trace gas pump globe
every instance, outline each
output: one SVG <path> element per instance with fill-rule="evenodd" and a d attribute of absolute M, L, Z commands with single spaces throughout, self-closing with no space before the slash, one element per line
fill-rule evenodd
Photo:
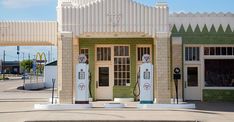
<path fill-rule="evenodd" d="M 84 54 L 80 54 L 82 55 L 79 55 L 79 64 L 76 65 L 76 94 L 75 103 L 78 104 L 89 104 L 89 66 L 90 65 L 86 64 L 87 59 L 85 55 Z"/>
<path fill-rule="evenodd" d="M 143 104 L 153 104 L 153 66 L 150 62 L 150 55 L 146 54 L 144 56 L 143 54 L 142 61 L 143 62 L 140 66 L 140 103 Z"/>

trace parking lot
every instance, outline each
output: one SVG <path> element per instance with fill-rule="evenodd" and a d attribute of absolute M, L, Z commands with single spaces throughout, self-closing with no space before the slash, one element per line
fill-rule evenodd
<path fill-rule="evenodd" d="M 93 120 L 174 120 L 180 120 L 178 121 L 185 120 L 197 120 L 207 122 L 205 121 L 212 122 L 234 122 L 234 103 L 209 103 L 195 102 L 197 106 L 196 110 L 185 109 L 147 110 L 141 110 L 134 108 L 138 103 L 126 103 L 128 106 L 128 108 L 120 109 L 106 109 L 102 108 L 103 103 L 107 103 L 105 101 L 99 102 L 94 102 L 93 104 L 95 108 L 86 110 L 48 111 L 37 111 L 33 109 L 34 104 L 43 103 L 47 103 L 49 97 L 51 97 L 51 90 L 49 89 L 42 90 L 36 91 L 27 91 L 16 89 L 23 84 L 23 80 L 19 79 L 12 79 L 14 80 L 0 81 L 0 122 L 20 122 L 32 120 Z"/>

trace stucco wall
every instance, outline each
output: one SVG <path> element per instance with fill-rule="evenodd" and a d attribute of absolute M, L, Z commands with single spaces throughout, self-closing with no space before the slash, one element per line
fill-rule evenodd
<path fill-rule="evenodd" d="M 133 97 L 132 90 L 133 92 L 133 88 L 136 82 L 136 45 L 139 44 L 150 44 L 153 48 L 153 43 L 154 43 L 152 38 L 80 38 L 79 41 L 79 48 L 88 48 L 89 50 L 89 61 L 90 69 L 92 77 L 92 85 L 91 83 L 92 89 L 92 93 L 94 96 L 95 92 L 95 51 L 95 45 L 98 44 L 112 44 L 110 45 L 119 44 L 125 44 L 130 45 L 130 49 L 131 65 L 131 83 L 130 87 L 124 86 L 114 86 L 113 91 L 113 97 L 116 98 L 122 98 Z M 153 61 L 151 62 L 154 62 L 154 50 L 152 47 L 152 52 L 153 58 L 152 56 Z"/>
<path fill-rule="evenodd" d="M 52 79 L 55 79 L 55 89 L 57 86 L 57 82 L 58 84 L 57 77 L 57 66 L 45 66 L 44 73 L 44 83 L 46 88 L 52 88 L 53 86 Z"/>

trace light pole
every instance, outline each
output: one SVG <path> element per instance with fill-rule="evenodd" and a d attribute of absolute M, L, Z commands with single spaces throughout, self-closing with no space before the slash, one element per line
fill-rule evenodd
<path fill-rule="evenodd" d="M 4 49 L 3 56 L 3 61 L 2 68 L 3 80 L 5 79 L 5 51 Z"/>
<path fill-rule="evenodd" d="M 20 63 L 19 58 L 20 52 L 20 48 L 21 47 L 17 46 L 17 50 L 18 60 L 19 69 L 18 70 L 18 75 L 20 75 Z"/>

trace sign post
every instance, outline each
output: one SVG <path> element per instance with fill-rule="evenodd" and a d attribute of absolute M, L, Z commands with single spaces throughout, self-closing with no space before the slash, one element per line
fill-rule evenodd
<path fill-rule="evenodd" d="M 52 104 L 54 104 L 54 91 L 55 83 L 55 79 L 52 79 L 53 86 L 52 93 Z"/>
<path fill-rule="evenodd" d="M 179 103 L 178 98 L 178 80 L 181 79 L 181 75 L 180 72 L 181 72 L 180 68 L 176 67 L 174 70 L 174 80 L 176 92 L 177 105 Z"/>

